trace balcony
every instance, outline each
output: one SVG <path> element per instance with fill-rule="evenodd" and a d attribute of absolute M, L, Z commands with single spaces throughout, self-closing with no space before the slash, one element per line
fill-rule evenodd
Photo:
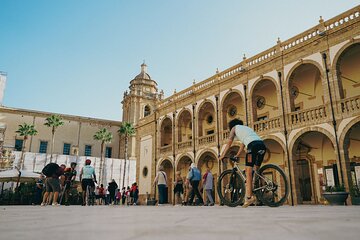
<path fill-rule="evenodd" d="M 199 145 L 205 145 L 210 144 L 214 142 L 215 142 L 215 133 L 201 137 L 199 137 L 198 142 Z"/>
<path fill-rule="evenodd" d="M 221 139 L 225 140 L 228 139 L 230 131 L 231 130 L 225 130 L 222 135 L 223 138 Z"/>
<path fill-rule="evenodd" d="M 170 145 L 166 145 L 168 146 L 164 146 L 160 147 L 160 154 L 164 154 L 169 153 L 172 151 L 172 146 Z"/>
<path fill-rule="evenodd" d="M 281 125 L 280 116 L 278 117 L 266 120 L 263 120 L 255 122 L 253 126 L 255 131 L 258 133 L 266 133 L 271 131 L 275 129 L 279 129 Z"/>
<path fill-rule="evenodd" d="M 360 96 L 355 96 L 357 97 L 353 97 L 341 100 L 340 104 L 340 108 L 342 113 L 348 115 L 350 115 L 354 113 L 359 113 L 360 111 Z"/>
<path fill-rule="evenodd" d="M 180 150 L 184 149 L 191 148 L 192 144 L 192 140 L 187 140 L 189 141 L 186 141 L 178 143 L 178 149 Z"/>
<path fill-rule="evenodd" d="M 296 127 L 310 124 L 319 123 L 325 121 L 327 118 L 326 107 L 324 106 L 319 106 L 317 107 L 308 109 L 295 112 L 289 114 L 289 125 Z"/>

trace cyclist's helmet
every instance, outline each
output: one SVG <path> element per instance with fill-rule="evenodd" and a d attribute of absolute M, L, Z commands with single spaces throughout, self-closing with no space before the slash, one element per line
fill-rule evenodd
<path fill-rule="evenodd" d="M 77 164 L 76 162 L 71 162 L 71 164 L 70 165 L 75 167 Z"/>
<path fill-rule="evenodd" d="M 91 164 L 91 160 L 90 159 L 86 159 L 85 164 L 86 165 L 90 165 Z"/>

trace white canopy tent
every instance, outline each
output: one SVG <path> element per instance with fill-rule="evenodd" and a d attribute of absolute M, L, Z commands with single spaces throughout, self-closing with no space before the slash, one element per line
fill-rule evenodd
<path fill-rule="evenodd" d="M 10 169 L 12 170 L 1 171 L 0 174 L 0 182 L 17 182 L 19 179 L 19 182 L 27 182 L 34 181 L 41 176 L 39 175 L 41 174 L 33 172 L 24 170 L 20 171 L 16 169 Z M 20 179 L 19 177 L 20 175 Z"/>

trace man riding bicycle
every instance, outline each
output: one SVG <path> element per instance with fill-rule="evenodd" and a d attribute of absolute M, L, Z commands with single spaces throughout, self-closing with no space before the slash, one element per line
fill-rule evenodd
<path fill-rule="evenodd" d="M 83 204 L 81 205 L 85 206 L 86 204 L 86 200 L 87 186 L 90 186 L 90 191 L 91 195 L 93 193 L 95 189 L 95 185 L 94 182 L 97 183 L 96 179 L 95 170 L 91 165 L 90 167 L 91 161 L 92 160 L 88 159 L 85 161 L 85 165 L 81 170 L 80 175 L 80 179 L 82 186 L 82 190 L 83 190 L 82 194 L 83 200 Z"/>
<path fill-rule="evenodd" d="M 234 119 L 229 122 L 229 126 L 230 132 L 229 136 L 228 141 L 225 148 L 219 158 L 221 161 L 231 146 L 235 138 L 241 142 L 239 150 L 235 156 L 235 157 L 239 158 L 242 151 L 246 148 L 246 162 L 245 166 L 246 178 L 246 197 L 244 202 L 243 207 L 247 207 L 252 204 L 256 202 L 256 198 L 253 194 L 252 175 L 252 170 L 257 171 L 261 165 L 265 154 L 266 148 L 261 138 L 256 134 L 254 130 L 246 126 L 243 126 L 243 121 L 238 119 Z"/>

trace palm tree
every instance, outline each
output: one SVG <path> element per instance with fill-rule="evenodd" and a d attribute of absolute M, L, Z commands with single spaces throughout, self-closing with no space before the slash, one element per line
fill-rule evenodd
<path fill-rule="evenodd" d="M 135 134 L 135 129 L 133 125 L 131 123 L 127 122 L 123 122 L 118 132 L 121 136 L 124 136 L 125 140 L 125 160 L 124 165 L 123 180 L 122 185 L 124 188 L 125 180 L 125 174 L 126 166 L 128 155 L 128 138 L 134 134 Z"/>
<path fill-rule="evenodd" d="M 55 132 L 57 127 L 64 125 L 64 121 L 63 123 L 62 118 L 60 115 L 51 115 L 50 117 L 46 118 L 46 123 L 45 121 L 44 125 L 52 128 L 52 136 L 51 145 L 51 149 L 50 154 L 51 152 L 50 161 L 51 163 L 52 161 L 53 153 L 55 137 Z"/>
<path fill-rule="evenodd" d="M 17 126 L 19 127 L 16 133 L 19 133 L 20 136 L 23 136 L 23 140 L 21 157 L 19 162 L 18 164 L 18 168 L 19 170 L 23 168 L 24 166 L 24 156 L 26 144 L 26 142 L 29 136 L 33 136 L 37 135 L 38 132 L 33 125 L 25 123 L 24 124 Z"/>
<path fill-rule="evenodd" d="M 100 166 L 100 170 L 99 179 L 100 183 L 103 183 L 104 173 L 104 167 L 105 149 L 105 145 L 106 143 L 110 143 L 113 137 L 112 133 L 107 130 L 106 128 L 103 128 L 101 129 L 95 133 L 94 137 L 93 135 L 94 140 L 101 141 L 101 155 Z"/>

